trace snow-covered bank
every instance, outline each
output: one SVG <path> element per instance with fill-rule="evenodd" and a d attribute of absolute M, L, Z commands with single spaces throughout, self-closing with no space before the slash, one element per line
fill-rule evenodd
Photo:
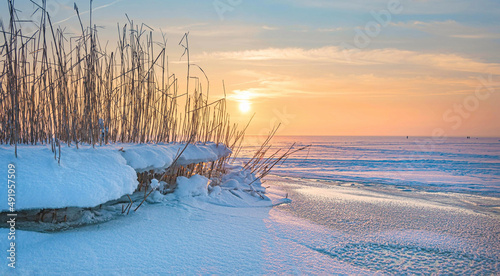
<path fill-rule="evenodd" d="M 0 151 L 0 167 L 5 168 L 0 171 L 1 179 L 7 179 L 7 167 L 9 163 L 15 164 L 16 170 L 15 175 L 16 187 L 16 210 L 29 209 L 62 208 L 71 206 L 76 207 L 93 207 L 110 200 L 116 199 L 135 190 L 138 184 L 136 171 L 131 167 L 127 165 L 126 161 L 115 147 L 103 147 L 95 149 L 91 147 L 74 148 L 64 148 L 60 165 L 55 158 L 49 146 L 18 146 L 18 158 L 15 158 L 13 148 L 8 146 L 1 146 Z M 8 210 L 7 189 L 0 189 L 0 209 L 4 211 Z"/>
<path fill-rule="evenodd" d="M 115 144 L 93 148 L 91 146 L 67 147 L 62 147 L 62 157 L 59 165 L 49 146 L 40 145 L 36 146 L 30 146 L 22 145 L 18 146 L 18 159 L 14 155 L 14 149 L 10 146 L 0 146 L 0 166 L 5 169 L 0 171 L 0 177 L 7 179 L 7 164 L 14 164 L 16 168 L 16 209 L 52 209 L 68 207 L 94 207 L 98 205 L 134 192 L 138 184 L 136 173 L 152 169 L 160 171 L 169 167 L 177 156 L 184 148 L 186 144 Z M 214 161 L 231 153 L 229 149 L 222 145 L 218 146 L 212 143 L 188 145 L 178 160 L 179 165 Z M 0 211 L 8 210 L 8 200 L 2 200 L 0 204 Z M 6 199 L 8 190 L 0 188 L 0 198 Z"/>
<path fill-rule="evenodd" d="M 182 202 L 195 201 L 210 203 L 215 205 L 240 208 L 269 207 L 291 202 L 288 198 L 271 199 L 266 196 L 266 190 L 259 179 L 255 178 L 253 174 L 238 167 L 228 165 L 228 171 L 219 185 L 211 185 L 212 180 L 200 175 L 194 175 L 189 178 L 182 176 L 177 176 L 174 193 L 163 194 L 163 186 L 171 186 L 165 182 L 153 179 L 148 189 L 144 191 L 137 190 L 132 194 L 124 196 L 117 200 L 113 200 L 92 208 L 67 207 L 63 209 L 41 209 L 16 211 L 16 229 L 41 232 L 54 232 L 107 222 L 137 212 L 143 212 L 141 207 L 146 202 L 151 204 L 182 201 Z M 0 216 L 0 221 L 9 221 L 11 213 L 2 212 Z M 2 227 L 9 227 L 7 223 Z M 218 183 L 222 180 L 217 179 Z"/>

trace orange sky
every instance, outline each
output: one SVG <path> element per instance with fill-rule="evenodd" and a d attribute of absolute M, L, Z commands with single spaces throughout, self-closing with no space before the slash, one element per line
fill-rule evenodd
<path fill-rule="evenodd" d="M 500 96 L 492 90 L 498 89 L 500 67 L 455 55 L 410 53 L 392 49 L 383 52 L 373 51 L 360 51 L 358 62 L 335 61 L 336 48 L 317 50 L 326 52 L 320 57 L 309 58 L 306 53 L 300 59 L 282 51 L 266 50 L 268 56 L 264 57 L 262 53 L 246 53 L 258 55 L 260 60 L 255 61 L 240 57 L 246 54 L 231 53 L 229 57 L 202 55 L 199 59 L 207 64 L 208 72 L 212 71 L 211 67 L 222 68 L 220 73 L 215 73 L 215 78 L 225 79 L 233 114 L 242 122 L 256 112 L 256 117 L 248 132 L 255 134 L 265 134 L 277 121 L 283 124 L 281 135 L 391 135 L 432 136 L 436 128 L 448 136 L 500 136 L 499 111 Z M 251 103 L 251 110 L 246 114 L 237 109 L 242 101 Z M 478 72 L 492 72 L 483 74 Z M 281 55 L 285 57 L 274 58 Z"/>

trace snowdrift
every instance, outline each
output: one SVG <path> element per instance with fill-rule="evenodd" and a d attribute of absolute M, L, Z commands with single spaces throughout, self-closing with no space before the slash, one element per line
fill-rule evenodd
<path fill-rule="evenodd" d="M 16 168 L 16 210 L 45 209 L 53 209 L 69 207 L 94 207 L 109 201 L 118 199 L 127 194 L 132 194 L 139 184 L 137 180 L 137 173 L 150 170 L 161 171 L 171 166 L 176 157 L 186 147 L 183 153 L 177 161 L 177 165 L 185 165 L 194 163 L 215 161 L 222 157 L 229 155 L 231 151 L 225 146 L 212 143 L 204 144 L 174 144 L 117 144 L 97 147 L 81 146 L 78 150 L 74 147 L 63 147 L 60 165 L 55 159 L 50 146 L 42 145 L 33 146 L 23 145 L 18 146 L 18 159 L 14 155 L 14 150 L 12 146 L 0 146 L 0 164 L 3 169 L 0 173 L 1 179 L 7 179 L 8 169 L 8 164 L 14 164 Z M 0 202 L 0 212 L 7 211 L 9 207 L 7 199 Z M 7 198 L 8 189 L 0 189 L 0 198 Z"/>
<path fill-rule="evenodd" d="M 186 144 L 157 144 L 153 145 L 147 144 L 132 144 L 118 145 L 123 148 L 122 155 L 126 160 L 128 165 L 138 172 L 140 172 L 152 170 L 161 171 L 171 166 L 175 158 L 182 152 L 182 154 L 176 162 L 177 165 L 185 165 L 203 162 L 208 162 L 215 161 L 222 157 L 228 156 L 232 151 L 224 145 L 218 145 L 214 143 L 206 143 L 204 144 L 189 144 L 186 148 Z"/>
<path fill-rule="evenodd" d="M 272 200 L 264 194 L 266 189 L 263 186 L 261 181 L 255 177 L 255 175 L 239 166 L 230 166 L 228 173 L 223 176 L 221 184 L 216 186 L 210 186 L 210 180 L 205 177 L 199 175 L 195 175 L 190 178 L 182 177 L 177 177 L 177 187 L 174 193 L 164 197 L 168 200 L 175 200 L 186 203 L 196 201 L 197 203 L 204 202 L 216 205 L 228 207 L 270 207 L 291 202 L 291 200 L 286 198 L 276 198 Z"/>

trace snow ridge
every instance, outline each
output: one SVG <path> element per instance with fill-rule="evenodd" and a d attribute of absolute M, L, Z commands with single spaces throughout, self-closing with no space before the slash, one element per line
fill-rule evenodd
<path fill-rule="evenodd" d="M 69 207 L 94 207 L 109 201 L 118 199 L 127 194 L 132 194 L 138 185 L 137 172 L 152 170 L 161 171 L 171 166 L 176 157 L 186 146 L 185 144 L 115 144 L 93 148 L 92 146 L 68 147 L 62 147 L 62 156 L 60 164 L 55 159 L 50 147 L 46 145 L 38 145 L 34 146 L 18 145 L 18 158 L 15 158 L 13 146 L 0 146 L 0 164 L 2 168 L 0 175 L 1 179 L 7 179 L 8 169 L 8 164 L 14 164 L 16 168 L 16 210 L 43 209 L 53 209 Z M 222 145 L 217 145 L 213 143 L 189 144 L 177 162 L 180 165 L 214 161 L 231 153 L 230 149 Z M 0 204 L 0 212 L 9 210 L 8 200 L 2 200 Z M 8 188 L 0 189 L 0 198 L 7 198 Z"/>

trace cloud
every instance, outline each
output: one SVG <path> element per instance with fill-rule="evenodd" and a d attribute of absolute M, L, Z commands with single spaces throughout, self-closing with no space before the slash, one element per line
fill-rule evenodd
<path fill-rule="evenodd" d="M 115 0 L 115 1 L 95 7 L 93 7 L 92 11 L 96 11 L 107 8 L 116 4 L 124 0 Z M 55 22 L 55 24 L 60 24 L 65 22 L 77 16 L 76 11 L 75 14 L 72 15 L 64 19 Z M 81 16 L 89 13 L 90 11 L 91 10 L 87 10 L 85 11 L 80 11 L 80 14 Z M 76 7 L 76 2 L 75 5 Z"/>
<path fill-rule="evenodd" d="M 350 74 L 346 75 L 326 74 L 313 77 L 304 76 L 299 73 L 293 74 L 281 74 L 248 70 L 243 70 L 231 73 L 248 77 L 254 81 L 229 85 L 231 91 L 226 98 L 239 103 L 244 102 L 256 103 L 270 100 L 275 101 L 279 99 L 287 100 L 305 98 L 309 99 L 314 98 L 326 101 L 332 101 L 343 98 L 355 99 L 359 97 L 367 98 L 412 97 L 435 97 L 459 95 L 469 95 L 474 93 L 476 88 L 481 84 L 477 78 L 462 78 L 454 76 L 408 76 L 404 77 L 392 76 L 379 76 L 372 74 Z"/>
<path fill-rule="evenodd" d="M 324 74 L 311 77 L 302 75 L 301 72 L 289 73 L 280 73 L 260 72 L 249 70 L 239 72 L 255 80 L 231 85 L 228 100 L 239 102 L 247 102 L 256 103 L 266 101 L 278 102 L 283 100 L 316 99 L 330 102 L 343 99 L 344 100 L 355 101 L 360 98 L 404 98 L 413 97 L 423 99 L 435 97 L 439 102 L 443 97 L 464 96 L 474 94 L 478 86 L 483 85 L 477 77 L 443 76 L 418 76 L 408 75 L 404 77 L 398 76 L 378 76 L 372 73 L 364 74 L 348 74 L 344 75 L 332 74 Z M 500 83 L 494 83 L 495 89 L 500 87 Z M 483 75 L 486 79 L 490 77 Z"/>
<path fill-rule="evenodd" d="M 319 32 L 337 32 L 345 30 L 346 29 L 341 27 L 338 27 L 334 28 L 320 28 L 316 30 Z"/>
<path fill-rule="evenodd" d="M 195 23 L 183 25 L 178 25 L 172 24 L 164 25 L 160 28 L 164 33 L 173 34 L 183 34 L 189 32 L 194 34 L 191 36 L 202 37 L 211 39 L 222 38 L 229 39 L 233 39 L 237 37 L 246 37 L 254 35 L 260 32 L 263 28 L 258 26 L 235 24 L 223 24 L 219 22 L 198 22 L 200 23 Z"/>
<path fill-rule="evenodd" d="M 309 82 L 305 79 L 287 74 L 276 73 L 272 72 L 248 70 L 238 70 L 230 72 L 235 78 L 248 80 L 244 82 L 229 84 L 227 86 L 232 92 L 227 96 L 229 100 L 240 102 L 246 101 L 251 102 L 257 102 L 268 99 L 274 99 L 288 97 L 306 96 L 308 97 L 325 95 L 320 91 L 314 91 L 307 87 Z"/>
<path fill-rule="evenodd" d="M 261 29 L 268 30 L 279 30 L 279 28 L 277 27 L 273 27 L 265 25 L 261 27 L 263 28 Z"/>
<path fill-rule="evenodd" d="M 304 62 L 318 62 L 336 64 L 347 64 L 356 66 L 371 65 L 411 65 L 428 67 L 442 70 L 466 72 L 483 73 L 500 74 L 500 64 L 496 63 L 489 63 L 452 53 L 428 53 L 390 48 L 382 49 L 361 50 L 357 49 L 344 49 L 340 47 L 330 46 L 310 49 L 300 48 L 273 48 L 239 51 L 232 51 L 206 52 L 196 58 L 207 60 L 211 59 L 220 60 L 247 61 L 281 61 Z"/>
<path fill-rule="evenodd" d="M 281 60 L 306 61 L 322 61 L 336 59 L 342 60 L 344 56 L 336 47 L 322 47 L 324 48 L 309 49 L 309 50 L 301 48 L 271 48 L 254 50 L 234 51 L 203 53 L 201 58 L 216 59 L 225 59 L 249 61 Z"/>
<path fill-rule="evenodd" d="M 441 36 L 451 37 L 455 38 L 472 39 L 496 39 L 500 38 L 500 33 L 496 32 L 490 32 L 487 30 L 470 26 L 464 25 L 460 23 L 453 20 L 448 20 L 446 21 L 432 21 L 428 22 L 418 21 L 401 22 L 391 23 L 391 26 L 422 31 L 431 34 Z"/>

